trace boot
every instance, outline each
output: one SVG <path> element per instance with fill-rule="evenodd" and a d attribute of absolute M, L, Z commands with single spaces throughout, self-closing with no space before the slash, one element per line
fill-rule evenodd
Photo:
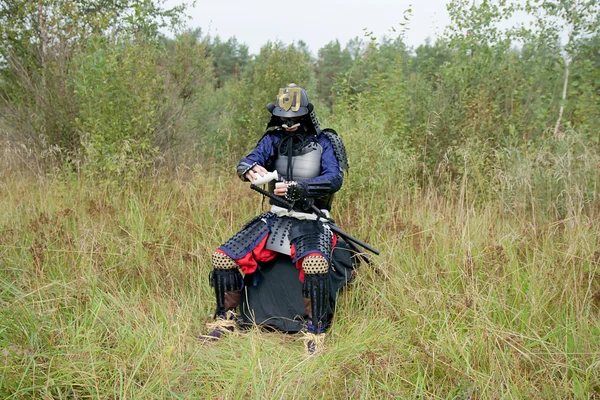
<path fill-rule="evenodd" d="M 200 335 L 199 339 L 204 342 L 211 342 L 216 341 L 221 339 L 224 335 L 236 332 L 238 325 L 238 318 L 237 314 L 233 311 L 227 311 L 226 315 L 217 316 L 213 322 L 207 324 L 207 327 L 212 330 L 206 335 Z"/>
<path fill-rule="evenodd" d="M 203 341 L 215 341 L 222 338 L 225 334 L 234 332 L 237 328 L 239 319 L 236 313 L 236 310 L 240 303 L 243 280 L 238 268 L 224 269 L 219 269 L 215 268 L 212 272 L 210 278 L 211 284 L 215 290 L 216 303 L 215 320 L 207 325 L 211 331 L 206 335 L 201 335 L 199 338 Z"/>

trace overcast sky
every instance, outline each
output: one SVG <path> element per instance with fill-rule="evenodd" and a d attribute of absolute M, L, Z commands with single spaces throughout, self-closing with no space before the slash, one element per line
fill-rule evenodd
<path fill-rule="evenodd" d="M 351 38 L 364 37 L 364 27 L 379 39 L 387 34 L 395 38 L 399 34 L 393 32 L 392 28 L 399 30 L 406 9 L 412 8 L 412 14 L 405 37 L 408 46 L 414 46 L 424 43 L 426 38 L 439 36 L 449 21 L 446 9 L 447 0 L 422 0 L 418 1 L 404 0 L 306 0 L 299 1 L 282 0 L 197 0 L 196 6 L 187 12 L 192 18 L 189 22 L 190 27 L 202 29 L 203 35 L 209 34 L 225 40 L 234 36 L 242 43 L 248 44 L 251 54 L 257 54 L 262 46 L 269 41 L 281 41 L 287 44 L 304 40 L 313 54 L 332 40 L 338 39 L 343 47 Z M 166 7 L 181 4 L 176 0 L 167 0 Z"/>

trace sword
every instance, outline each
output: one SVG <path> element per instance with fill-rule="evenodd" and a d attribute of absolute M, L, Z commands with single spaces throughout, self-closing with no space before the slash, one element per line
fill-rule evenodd
<path fill-rule="evenodd" d="M 317 207 L 313 204 L 311 207 L 312 211 L 321 219 L 326 220 L 331 230 L 347 241 L 350 246 L 356 251 L 360 253 L 354 245 L 355 243 L 375 254 L 376 255 L 380 255 L 379 251 L 366 243 L 356 238 L 345 232 L 335 224 L 334 220 L 328 217 Z M 279 205 L 284 207 L 290 211 L 294 209 L 294 203 L 281 198 L 251 183 L 250 188 L 275 201 Z M 367 259 L 369 263 L 371 261 Z"/>

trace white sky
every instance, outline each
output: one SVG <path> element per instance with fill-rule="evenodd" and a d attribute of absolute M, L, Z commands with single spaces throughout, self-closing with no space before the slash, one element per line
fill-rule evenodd
<path fill-rule="evenodd" d="M 251 54 L 257 54 L 262 46 L 269 41 L 281 41 L 287 44 L 304 40 L 313 54 L 332 40 L 338 39 L 343 46 L 354 37 L 364 37 L 364 27 L 379 39 L 387 34 L 392 37 L 397 37 L 398 33 L 391 32 L 392 27 L 399 31 L 405 10 L 412 7 L 412 11 L 405 42 L 410 46 L 416 46 L 425 42 L 426 38 L 439 36 L 449 21 L 446 9 L 446 0 L 304 0 L 300 1 L 280 0 L 197 0 L 195 7 L 187 10 L 192 19 L 188 22 L 191 28 L 202 28 L 203 35 L 219 36 L 223 41 L 235 35 L 238 42 L 247 44 Z M 167 0 L 164 6 L 168 7 L 182 3 L 177 0 Z"/>

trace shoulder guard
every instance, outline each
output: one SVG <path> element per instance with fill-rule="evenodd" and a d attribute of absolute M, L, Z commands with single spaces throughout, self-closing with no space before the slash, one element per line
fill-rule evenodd
<path fill-rule="evenodd" d="M 337 160 L 340 165 L 340 167 L 344 172 L 348 172 L 349 166 L 346 150 L 342 140 L 335 130 L 328 128 L 321 131 L 329 140 L 332 144 L 333 149 Z"/>

